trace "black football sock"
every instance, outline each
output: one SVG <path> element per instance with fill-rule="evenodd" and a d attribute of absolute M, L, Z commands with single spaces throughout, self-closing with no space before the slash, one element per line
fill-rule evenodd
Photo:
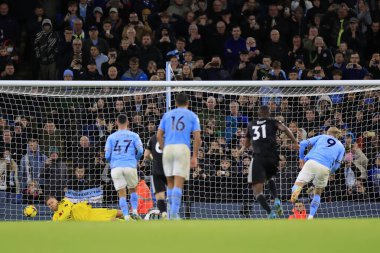
<path fill-rule="evenodd" d="M 257 200 L 260 204 L 265 211 L 266 209 L 266 211 L 268 214 L 271 213 L 271 209 L 267 202 L 267 201 L 264 195 L 262 194 L 258 195 L 256 198 Z"/>
<path fill-rule="evenodd" d="M 165 200 L 159 199 L 161 200 L 157 200 L 157 206 L 160 212 L 160 213 L 167 212 Z"/>
<path fill-rule="evenodd" d="M 273 179 L 270 179 L 268 182 L 268 187 L 271 194 L 274 199 L 278 198 L 277 189 L 276 190 L 276 185 Z"/>

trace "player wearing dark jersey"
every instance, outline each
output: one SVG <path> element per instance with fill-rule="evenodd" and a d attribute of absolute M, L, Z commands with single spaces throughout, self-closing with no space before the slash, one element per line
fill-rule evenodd
<path fill-rule="evenodd" d="M 298 147 L 298 143 L 296 139 L 289 129 L 284 124 L 277 120 L 270 118 L 270 110 L 268 106 L 260 106 L 258 113 L 258 118 L 249 123 L 246 133 L 246 140 L 245 145 L 241 151 L 242 152 L 245 148 L 249 148 L 252 144 L 253 155 L 248 177 L 248 182 L 252 184 L 253 192 L 258 202 L 267 213 L 269 218 L 275 218 L 283 212 L 282 209 L 281 202 L 278 198 L 275 183 L 272 177 L 275 176 L 278 170 L 279 158 L 277 139 L 277 131 L 279 130 L 284 132 L 293 142 Z M 275 211 L 269 206 L 263 193 L 264 183 L 267 183 L 272 196 L 275 200 Z"/>
<path fill-rule="evenodd" d="M 162 158 L 162 151 L 159 147 L 159 144 L 157 140 L 157 136 L 155 135 L 149 139 L 144 154 L 144 160 L 152 160 L 153 162 L 152 172 L 153 182 L 153 188 L 154 192 L 157 202 L 157 206 L 163 218 L 167 217 L 167 210 L 165 200 L 165 194 L 167 182 L 165 174 L 163 169 Z"/>

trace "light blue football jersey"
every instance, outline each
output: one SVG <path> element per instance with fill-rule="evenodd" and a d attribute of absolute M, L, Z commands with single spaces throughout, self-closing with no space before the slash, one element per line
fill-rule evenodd
<path fill-rule="evenodd" d="M 176 108 L 164 114 L 163 118 L 162 118 L 160 123 L 159 128 L 164 131 L 164 146 L 172 144 L 186 144 L 190 150 L 191 140 L 191 133 L 197 131 L 201 131 L 199 120 L 197 115 L 191 111 L 185 108 Z"/>
<path fill-rule="evenodd" d="M 128 130 L 119 130 L 108 137 L 106 142 L 105 153 L 105 157 L 110 163 L 111 169 L 119 167 L 137 168 L 137 163 L 143 153 L 143 145 L 141 140 L 138 134 Z"/>
<path fill-rule="evenodd" d="M 313 160 L 329 168 L 331 172 L 335 172 L 339 168 L 345 154 L 345 149 L 343 145 L 339 140 L 332 136 L 328 135 L 321 135 L 305 140 L 300 143 L 300 159 L 306 160 Z M 312 146 L 311 150 L 307 154 L 305 157 L 304 153 L 307 146 Z"/>

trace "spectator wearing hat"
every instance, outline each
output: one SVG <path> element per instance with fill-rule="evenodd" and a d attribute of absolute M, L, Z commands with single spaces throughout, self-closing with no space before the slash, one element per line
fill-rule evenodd
<path fill-rule="evenodd" d="M 63 74 L 63 80 L 66 81 L 70 81 L 74 80 L 74 74 L 72 70 L 68 69 L 66 69 Z"/>
<path fill-rule="evenodd" d="M 103 10 L 100 6 L 93 8 L 92 14 L 89 18 L 88 24 L 91 25 L 95 25 L 101 30 L 103 20 L 104 14 Z"/>
<path fill-rule="evenodd" d="M 249 60 L 249 54 L 248 50 L 245 49 L 241 51 L 240 50 L 239 57 L 240 60 L 238 64 L 234 66 L 231 73 L 233 81 L 234 80 L 252 80 L 252 75 L 254 70 L 254 66 Z"/>
<path fill-rule="evenodd" d="M 121 37 L 122 32 L 124 27 L 124 23 L 122 18 L 119 16 L 119 12 L 118 9 L 113 7 L 109 11 L 109 18 L 112 24 L 112 32 L 116 34 Z"/>
<path fill-rule="evenodd" d="M 342 41 L 346 42 L 349 49 L 352 49 L 353 51 L 362 52 L 366 45 L 365 37 L 363 33 L 361 31 L 359 27 L 359 21 L 356 17 L 352 17 L 349 21 L 349 25 L 348 29 L 345 30 L 342 35 Z"/>
<path fill-rule="evenodd" d="M 34 46 L 35 56 L 39 63 L 40 69 L 39 79 L 44 80 L 54 80 L 57 78 L 56 73 L 57 66 L 56 65 L 56 60 L 58 52 L 58 47 L 59 37 L 57 33 L 53 31 L 52 23 L 50 19 L 44 19 L 42 22 L 42 31 L 37 34 L 34 42 Z"/>
<path fill-rule="evenodd" d="M 109 46 L 109 45 L 106 40 L 100 37 L 99 36 L 99 31 L 97 26 L 95 25 L 93 25 L 89 27 L 89 37 L 83 41 L 83 53 L 89 55 L 91 46 L 97 46 L 97 47 L 102 54 L 108 54 Z"/>

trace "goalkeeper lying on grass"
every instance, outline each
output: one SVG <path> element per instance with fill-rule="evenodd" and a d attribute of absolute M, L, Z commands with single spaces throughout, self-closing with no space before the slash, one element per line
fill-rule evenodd
<path fill-rule="evenodd" d="M 87 202 L 82 202 L 75 204 L 65 198 L 59 202 L 54 196 L 48 196 L 46 199 L 46 204 L 54 213 L 52 220 L 55 221 L 112 221 L 123 217 L 121 210 L 101 208 L 94 208 Z"/>

